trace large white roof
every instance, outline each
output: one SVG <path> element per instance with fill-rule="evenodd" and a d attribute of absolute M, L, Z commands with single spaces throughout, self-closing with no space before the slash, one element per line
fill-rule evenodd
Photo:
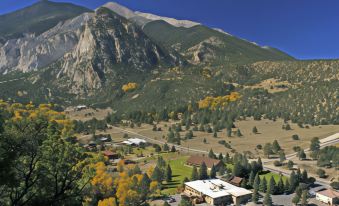
<path fill-rule="evenodd" d="M 140 145 L 142 143 L 146 143 L 146 141 L 142 139 L 136 138 L 131 138 L 122 142 L 125 144 L 130 145 L 135 144 L 136 145 Z"/>
<path fill-rule="evenodd" d="M 184 184 L 212 198 L 216 198 L 230 195 L 238 197 L 239 196 L 248 195 L 246 194 L 251 194 L 252 192 L 246 189 L 239 187 L 233 185 L 219 179 L 212 179 L 208 180 L 200 180 L 189 182 L 187 182 Z"/>

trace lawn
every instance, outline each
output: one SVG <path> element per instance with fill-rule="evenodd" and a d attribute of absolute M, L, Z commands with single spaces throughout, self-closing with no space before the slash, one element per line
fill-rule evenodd
<path fill-rule="evenodd" d="M 175 194 L 177 190 L 177 188 L 183 181 L 185 177 L 190 178 L 192 170 L 192 168 L 188 166 L 185 165 L 185 163 L 188 158 L 187 156 L 183 156 L 173 160 L 169 160 L 169 164 L 170 164 L 172 171 L 172 182 L 163 184 L 164 188 L 162 191 L 162 193 L 168 195 Z"/>
<path fill-rule="evenodd" d="M 261 173 L 263 174 L 259 175 L 261 180 L 262 179 L 265 177 L 267 181 L 268 183 L 269 181 L 272 176 L 277 184 L 280 178 L 280 175 L 275 173 L 270 172 L 266 171 L 268 172 L 263 172 Z M 284 183 L 287 179 L 287 177 L 286 176 L 282 176 Z"/>

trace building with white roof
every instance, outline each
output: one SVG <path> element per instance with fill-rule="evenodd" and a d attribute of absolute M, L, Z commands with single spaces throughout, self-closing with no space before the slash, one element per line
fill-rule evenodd
<path fill-rule="evenodd" d="M 186 182 L 185 185 L 184 194 L 192 198 L 202 198 L 207 204 L 212 205 L 227 205 L 232 203 L 236 205 L 240 205 L 241 203 L 246 202 L 251 198 L 252 192 L 244 188 L 238 187 L 226 182 L 219 179 L 212 179 L 208 180 L 199 180 L 190 182 Z"/>
<path fill-rule="evenodd" d="M 124 141 L 121 143 L 128 145 L 134 146 L 138 146 L 143 143 L 147 143 L 145 140 L 137 138 L 131 138 L 129 139 Z"/>

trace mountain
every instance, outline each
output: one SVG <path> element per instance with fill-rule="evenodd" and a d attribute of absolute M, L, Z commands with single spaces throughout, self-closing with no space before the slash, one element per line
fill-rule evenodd
<path fill-rule="evenodd" d="M 118 81 L 126 75 L 135 75 L 137 74 L 144 75 L 156 69 L 178 66 L 184 64 L 184 61 L 175 53 L 163 49 L 152 41 L 139 27 L 108 9 L 102 7 L 96 11 L 92 18 L 87 21 L 78 35 L 79 39 L 73 49 L 49 67 L 53 81 L 56 87 L 69 89 L 70 93 L 92 95 L 95 90 L 101 90 L 107 86 L 112 85 L 112 82 Z"/>
<path fill-rule="evenodd" d="M 0 46 L 0 74 L 7 73 L 14 71 L 28 72 L 37 70 L 37 69 L 45 67 L 62 57 L 66 53 L 73 49 L 80 39 L 80 35 L 86 22 L 93 17 L 93 13 L 85 13 L 72 19 L 63 22 L 59 22 L 56 26 L 46 31 L 39 35 L 35 34 L 26 35 L 17 39 L 8 40 L 3 46 Z"/>
<path fill-rule="evenodd" d="M 190 60 L 191 63 L 198 64 L 204 62 L 219 62 L 223 63 L 227 62 L 240 63 L 244 63 L 267 60 L 293 60 L 294 58 L 276 49 L 266 49 L 247 41 L 217 30 L 208 28 L 208 27 L 201 25 L 194 26 L 189 28 L 181 27 L 176 27 L 164 21 L 154 21 L 146 24 L 143 28 L 146 34 L 150 36 L 155 41 L 169 48 L 175 49 L 178 52 Z"/>
<path fill-rule="evenodd" d="M 59 3 L 43 0 L 30 6 L 11 13 L 0 16 L 0 41 L 3 45 L 8 39 L 14 39 L 25 36 L 23 34 L 32 33 L 38 35 L 55 26 L 60 22 L 77 16 L 81 14 L 87 12 L 92 11 L 83 7 L 68 3 Z"/>
<path fill-rule="evenodd" d="M 220 29 L 211 29 L 196 22 L 185 20 L 180 20 L 137 11 L 133 11 L 116 3 L 110 2 L 103 6 L 133 22 L 140 26 L 148 36 L 158 43 L 164 46 L 168 49 L 173 49 L 183 55 L 193 64 L 208 63 L 212 63 L 223 64 L 224 62 L 235 63 L 245 63 L 266 60 L 293 60 L 294 58 L 283 52 L 277 49 L 266 47 L 262 47 L 251 42 L 238 38 L 227 33 Z"/>
<path fill-rule="evenodd" d="M 195 22 L 187 20 L 178 20 L 173 18 L 165 17 L 160 16 L 148 13 L 138 12 L 140 11 L 135 11 L 135 12 L 117 3 L 113 2 L 109 2 L 105 4 L 101 7 L 105 7 L 111 10 L 121 16 L 137 24 L 142 27 L 148 23 L 153 21 L 160 20 L 166 21 L 168 23 L 176 27 L 182 27 L 189 28 L 198 25 L 200 25 L 200 23 Z"/>

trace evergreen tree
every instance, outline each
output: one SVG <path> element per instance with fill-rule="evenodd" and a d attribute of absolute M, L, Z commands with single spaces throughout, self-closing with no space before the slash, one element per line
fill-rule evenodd
<path fill-rule="evenodd" d="M 142 179 L 141 178 L 140 188 L 139 186 L 140 190 L 139 191 L 141 195 L 141 199 L 142 201 L 146 201 L 146 200 L 148 196 L 151 180 L 150 179 L 146 173 L 144 173 Z"/>
<path fill-rule="evenodd" d="M 303 160 L 306 159 L 306 152 L 305 154 L 304 149 L 301 149 L 298 154 L 299 160 Z"/>
<path fill-rule="evenodd" d="M 289 181 L 290 185 L 290 192 L 294 192 L 296 188 L 298 185 L 298 179 L 294 171 L 291 172 L 293 173 L 291 173 Z"/>
<path fill-rule="evenodd" d="M 188 199 L 184 198 L 182 198 L 179 204 L 179 206 L 193 206 L 193 205 Z"/>
<path fill-rule="evenodd" d="M 280 162 L 282 162 L 286 160 L 286 158 L 285 153 L 282 151 L 279 152 L 279 156 Z"/>
<path fill-rule="evenodd" d="M 166 182 L 168 182 L 172 181 L 172 170 L 170 166 L 170 164 L 168 164 L 166 170 L 165 176 Z"/>
<path fill-rule="evenodd" d="M 222 161 L 223 160 L 223 156 L 222 153 L 219 153 L 218 159 Z"/>
<path fill-rule="evenodd" d="M 167 143 L 165 143 L 163 147 L 163 151 L 168 152 L 169 151 L 169 147 Z"/>
<path fill-rule="evenodd" d="M 292 160 L 289 160 L 287 164 L 288 169 L 291 170 L 293 169 L 293 166 L 294 164 Z"/>
<path fill-rule="evenodd" d="M 214 165 L 213 164 L 210 172 L 210 178 L 215 178 L 216 176 L 216 169 Z"/>
<path fill-rule="evenodd" d="M 306 183 L 308 182 L 308 174 L 306 170 L 303 170 L 301 177 L 301 182 Z"/>
<path fill-rule="evenodd" d="M 292 200 L 292 202 L 294 205 L 298 205 L 299 201 L 300 203 L 300 198 L 302 197 L 298 196 L 300 195 L 296 193 Z"/>
<path fill-rule="evenodd" d="M 283 194 L 285 190 L 284 184 L 282 176 L 280 176 L 279 181 L 277 185 L 277 189 L 276 193 L 281 194 Z"/>
<path fill-rule="evenodd" d="M 255 175 L 253 171 L 251 171 L 249 177 L 249 179 L 248 184 L 252 187 L 253 187 Z"/>
<path fill-rule="evenodd" d="M 272 150 L 274 154 L 277 154 L 281 149 L 281 148 L 277 140 L 274 140 L 272 146 Z"/>
<path fill-rule="evenodd" d="M 242 176 L 242 167 L 239 161 L 238 161 L 234 162 L 234 164 L 232 174 L 235 176 Z"/>
<path fill-rule="evenodd" d="M 226 171 L 225 165 L 223 163 L 219 168 L 218 172 L 220 176 L 224 175 Z"/>
<path fill-rule="evenodd" d="M 253 189 L 254 189 L 258 191 L 259 191 L 260 182 L 260 178 L 258 172 L 255 176 L 254 182 L 253 183 L 253 187 L 252 185 Z"/>
<path fill-rule="evenodd" d="M 227 128 L 227 137 L 231 137 L 232 135 L 232 133 L 231 128 Z"/>
<path fill-rule="evenodd" d="M 171 152 L 176 152 L 176 149 L 174 145 L 171 147 Z"/>
<path fill-rule="evenodd" d="M 196 166 L 193 166 L 191 177 L 191 179 L 192 181 L 199 180 L 199 176 L 198 171 Z"/>
<path fill-rule="evenodd" d="M 263 170 L 263 166 L 261 158 L 259 157 L 257 162 L 258 164 L 258 172 L 262 172 Z"/>
<path fill-rule="evenodd" d="M 287 194 L 289 194 L 291 189 L 291 188 L 290 184 L 289 179 L 286 179 L 284 188 L 284 192 Z"/>
<path fill-rule="evenodd" d="M 151 177 L 152 181 L 156 181 L 160 183 L 162 182 L 163 178 L 163 173 L 161 169 L 160 169 L 157 165 L 154 169 Z"/>
<path fill-rule="evenodd" d="M 310 150 L 313 151 L 319 151 L 320 149 L 320 142 L 318 137 L 314 137 L 311 141 Z"/>
<path fill-rule="evenodd" d="M 268 156 L 266 157 L 269 158 L 272 153 L 273 155 L 272 145 L 270 143 L 266 143 L 264 146 L 264 155 Z"/>
<path fill-rule="evenodd" d="M 208 179 L 207 167 L 205 163 L 206 162 L 203 162 L 200 167 L 199 170 L 200 168 L 199 173 L 200 176 L 199 179 L 204 180 L 204 179 Z"/>
<path fill-rule="evenodd" d="M 218 136 L 216 130 L 213 135 L 214 138 L 217 138 Z"/>
<path fill-rule="evenodd" d="M 267 181 L 265 177 L 265 175 L 262 180 L 260 182 L 260 191 L 265 193 L 267 190 Z"/>
<path fill-rule="evenodd" d="M 275 180 L 274 180 L 273 176 L 271 176 L 267 189 L 270 193 L 271 194 L 275 194 L 276 186 Z"/>
<path fill-rule="evenodd" d="M 263 205 L 266 206 L 272 206 L 273 205 L 270 191 L 268 190 L 267 190 L 264 198 Z"/>
<path fill-rule="evenodd" d="M 208 156 L 209 158 L 216 159 L 216 156 L 212 149 L 210 149 Z"/>
<path fill-rule="evenodd" d="M 243 188 L 247 188 L 247 182 L 245 178 L 244 177 L 241 183 L 241 187 Z"/>
<path fill-rule="evenodd" d="M 252 130 L 253 133 L 256 134 L 258 133 L 258 130 L 256 126 L 254 126 Z"/>
<path fill-rule="evenodd" d="M 258 189 L 254 189 L 253 191 L 252 198 L 252 202 L 256 203 L 257 204 L 259 200 L 259 194 Z"/>
<path fill-rule="evenodd" d="M 300 202 L 301 206 L 307 206 L 308 204 L 308 191 L 307 190 L 303 190 L 301 197 L 301 198 Z"/>

